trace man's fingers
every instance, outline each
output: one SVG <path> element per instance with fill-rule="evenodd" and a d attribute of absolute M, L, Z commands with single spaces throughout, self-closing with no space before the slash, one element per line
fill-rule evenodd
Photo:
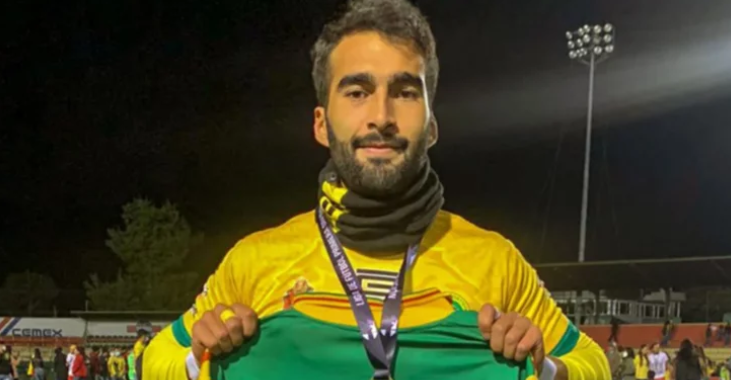
<path fill-rule="evenodd" d="M 506 314 L 493 323 L 490 333 L 490 346 L 493 351 L 497 353 L 503 354 L 505 342 L 506 335 L 512 327 L 515 317 L 513 314 Z"/>
<path fill-rule="evenodd" d="M 231 308 L 236 316 L 240 318 L 242 322 L 243 334 L 244 338 L 249 338 L 253 336 L 256 332 L 258 327 L 258 317 L 254 311 L 250 308 L 246 306 L 239 304 L 235 304 L 231 306 Z"/>
<path fill-rule="evenodd" d="M 221 319 L 220 315 L 226 308 L 221 306 L 217 306 L 212 313 L 206 313 L 203 317 L 206 325 L 216 340 L 216 345 L 212 347 L 208 347 L 211 354 L 216 355 L 220 354 L 222 352 L 230 352 L 233 347 L 227 327 Z"/>
<path fill-rule="evenodd" d="M 192 346 L 193 353 L 199 362 L 207 349 L 213 356 L 229 352 L 244 343 L 245 338 L 252 336 L 256 331 L 258 324 L 258 318 L 251 308 L 241 305 L 233 305 L 230 307 L 218 304 L 213 310 L 203 313 L 200 319 L 194 324 L 192 334 L 193 339 Z"/>
<path fill-rule="evenodd" d="M 192 331 L 192 347 L 193 353 L 199 363 L 203 356 L 205 350 L 213 347 L 217 345 L 217 341 L 213 334 L 210 330 L 205 323 L 198 323 L 194 324 Z"/>
<path fill-rule="evenodd" d="M 232 345 L 234 348 L 239 346 L 243 344 L 244 340 L 244 330 L 243 323 L 239 317 L 235 316 L 226 319 L 224 323 L 229 333 L 229 337 Z"/>
<path fill-rule="evenodd" d="M 527 319 L 518 317 L 514 319 L 512 326 L 505 334 L 502 353 L 505 358 L 511 359 L 522 360 L 515 357 L 519 344 L 531 327 L 531 323 Z"/>
<path fill-rule="evenodd" d="M 495 321 L 499 315 L 498 310 L 491 305 L 487 304 L 483 306 L 478 314 L 478 326 L 485 340 L 489 340 L 492 328 Z"/>
<path fill-rule="evenodd" d="M 542 345 L 542 335 L 540 329 L 531 325 L 517 345 L 515 356 L 515 360 L 520 361 L 524 360 L 531 354 L 535 363 L 542 363 L 544 357 Z"/>

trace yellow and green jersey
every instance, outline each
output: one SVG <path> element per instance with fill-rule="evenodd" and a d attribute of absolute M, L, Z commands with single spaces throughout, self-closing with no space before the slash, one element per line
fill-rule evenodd
<path fill-rule="evenodd" d="M 409 327 L 419 329 L 430 325 L 450 322 L 454 315 L 477 311 L 485 304 L 491 304 L 503 312 L 516 312 L 530 319 L 543 332 L 544 346 L 547 354 L 560 358 L 569 371 L 571 379 L 610 379 L 608 363 L 600 347 L 583 334 L 565 317 L 539 282 L 535 271 L 511 243 L 499 234 L 481 229 L 453 214 L 441 210 L 423 238 L 417 260 L 405 280 L 405 305 L 419 295 L 430 294 L 440 301 L 404 308 L 399 324 L 399 352 L 395 371 L 415 371 L 411 364 L 400 364 L 409 357 L 407 343 Z M 282 318 L 300 317 L 301 322 L 310 319 L 328 324 L 330 328 L 343 327 L 354 328 L 356 322 L 325 249 L 315 222 L 314 212 L 308 212 L 292 219 L 280 226 L 253 234 L 240 241 L 227 255 L 217 270 L 208 280 L 191 309 L 153 339 L 145 352 L 142 369 L 144 380 L 186 379 L 185 358 L 190 349 L 192 324 L 206 311 L 211 310 L 218 304 L 228 305 L 238 303 L 250 306 L 262 320 L 262 334 L 268 322 L 273 327 Z M 403 259 L 403 253 L 365 255 L 346 248 L 346 253 L 366 294 L 372 302 L 380 302 L 393 284 Z M 309 355 L 317 344 L 324 345 L 317 352 L 333 348 L 307 335 L 294 334 L 286 337 L 288 344 L 299 347 L 301 356 Z M 359 350 L 361 365 L 370 368 L 357 329 L 353 329 L 354 350 Z M 327 308 L 313 309 L 322 296 L 330 300 Z M 342 308 L 333 307 L 332 297 L 342 298 Z M 375 319 L 380 321 L 380 308 L 372 306 Z M 489 350 L 484 350 L 486 364 L 492 360 Z M 299 375 L 293 368 L 290 376 Z M 479 335 L 475 324 L 473 334 Z M 256 344 L 264 344 L 263 338 Z"/>
<path fill-rule="evenodd" d="M 294 296 L 292 308 L 271 315 L 261 320 L 258 336 L 231 354 L 214 360 L 199 379 L 205 380 L 208 374 L 215 380 L 242 379 L 271 380 L 292 378 L 294 373 L 299 380 L 368 380 L 373 374 L 373 369 L 366 357 L 358 328 L 348 324 L 351 314 L 349 299 L 343 296 L 312 293 Z M 513 380 L 534 380 L 532 365 L 528 362 L 517 363 L 493 354 L 478 329 L 476 312 L 455 310 L 449 299 L 435 289 L 406 296 L 402 304 L 402 322 L 398 335 L 398 346 L 393 375 L 394 379 L 449 379 L 472 380 L 496 379 Z M 374 313 L 381 314 L 383 302 L 372 300 L 368 303 Z M 424 323 L 428 317 L 435 320 Z"/>

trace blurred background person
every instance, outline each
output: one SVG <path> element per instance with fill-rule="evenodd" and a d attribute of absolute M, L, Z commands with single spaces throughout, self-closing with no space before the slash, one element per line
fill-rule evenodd
<path fill-rule="evenodd" d="M 634 359 L 635 375 L 636 380 L 647 380 L 649 373 L 649 364 L 648 357 L 649 349 L 647 345 L 643 344 L 640 347 Z"/>
<path fill-rule="evenodd" d="M 53 369 L 55 376 L 55 380 L 67 380 L 68 374 L 68 370 L 66 362 L 66 355 L 64 355 L 62 347 L 57 347 L 54 352 L 55 352 L 54 360 Z"/>
<path fill-rule="evenodd" d="M 75 351 L 74 359 L 71 370 L 74 380 L 86 380 L 88 376 L 89 371 L 87 365 L 87 360 L 84 347 L 77 347 Z"/>
<path fill-rule="evenodd" d="M 31 364 L 33 369 L 32 380 L 45 380 L 45 371 L 44 362 L 39 348 L 35 348 L 33 356 L 30 362 L 30 366 Z"/>
<path fill-rule="evenodd" d="M 6 345 L 0 345 L 0 380 L 9 380 L 13 379 L 13 369 L 11 363 L 11 353 L 7 349 Z"/>
<path fill-rule="evenodd" d="M 634 351 L 631 347 L 627 347 L 623 349 L 621 356 L 622 358 L 618 373 L 618 380 L 636 380 L 635 374 L 636 370 L 634 364 L 635 355 Z"/>
<path fill-rule="evenodd" d="M 701 365 L 701 360 L 695 352 L 693 345 L 690 340 L 684 339 L 681 343 L 680 348 L 673 364 L 672 371 L 672 378 L 676 380 L 702 380 L 704 372 Z"/>

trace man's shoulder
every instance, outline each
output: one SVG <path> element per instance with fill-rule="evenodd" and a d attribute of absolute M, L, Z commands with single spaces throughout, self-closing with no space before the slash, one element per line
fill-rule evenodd
<path fill-rule="evenodd" d="M 301 252 L 317 242 L 316 240 L 319 235 L 315 223 L 315 217 L 313 210 L 296 215 L 285 222 L 279 225 L 252 233 L 239 240 L 229 253 L 229 256 L 239 256 L 244 255 L 248 256 L 257 252 L 265 253 L 268 255 L 276 255 L 285 254 L 288 252 Z"/>
<path fill-rule="evenodd" d="M 498 232 L 483 228 L 478 226 L 457 214 L 442 210 L 438 214 L 428 235 L 434 237 L 436 245 L 451 251 L 473 252 L 477 251 L 498 253 L 499 252 L 510 252 L 514 250 L 513 244 L 505 237 Z"/>

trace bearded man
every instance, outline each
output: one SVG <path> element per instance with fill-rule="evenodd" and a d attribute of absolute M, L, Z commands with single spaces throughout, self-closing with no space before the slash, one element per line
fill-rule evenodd
<path fill-rule="evenodd" d="M 317 142 L 330 150 L 331 158 L 319 175 L 317 209 L 294 217 L 280 226 L 254 233 L 237 243 L 210 278 L 192 309 L 153 339 L 144 356 L 143 380 L 199 379 L 201 364 L 231 352 L 239 356 L 230 366 L 241 366 L 251 379 L 298 378 L 302 379 L 479 378 L 492 368 L 502 370 L 529 360 L 540 379 L 610 379 L 608 363 L 600 347 L 576 328 L 553 302 L 532 268 L 511 242 L 498 234 L 482 229 L 443 209 L 443 186 L 429 163 L 427 152 L 438 140 L 438 126 L 432 107 L 436 91 L 439 66 L 432 30 L 418 9 L 405 0 L 353 0 L 344 14 L 326 26 L 312 49 L 313 66 L 312 75 L 319 105 L 314 109 L 313 133 Z M 509 377 L 524 378 L 517 371 Z"/>

